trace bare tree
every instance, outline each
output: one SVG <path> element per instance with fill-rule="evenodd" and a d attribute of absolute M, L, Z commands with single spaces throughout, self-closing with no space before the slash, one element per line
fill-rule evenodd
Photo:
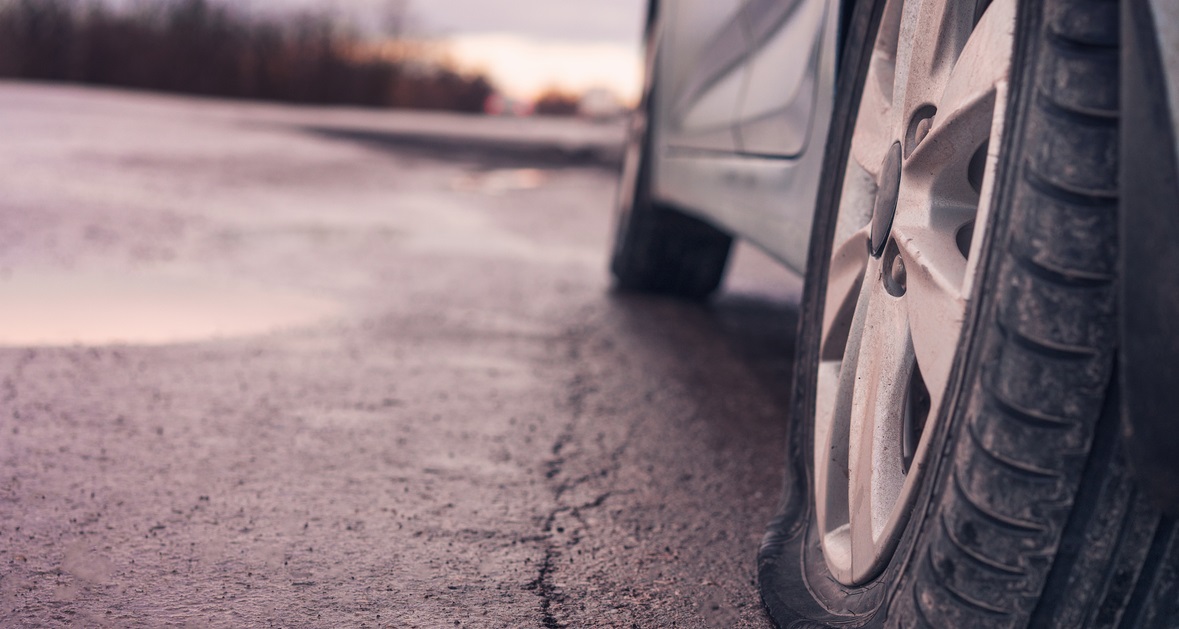
<path fill-rule="evenodd" d="M 478 112 L 492 87 L 483 76 L 463 74 L 405 37 L 410 21 L 409 0 L 388 0 L 386 28 L 396 50 L 377 46 L 331 12 L 313 12 L 285 17 L 250 15 L 232 0 L 130 0 L 116 10 L 108 0 L 0 0 L 0 77 L 86 82 L 217 96 L 272 99 L 293 102 L 443 109 Z"/>

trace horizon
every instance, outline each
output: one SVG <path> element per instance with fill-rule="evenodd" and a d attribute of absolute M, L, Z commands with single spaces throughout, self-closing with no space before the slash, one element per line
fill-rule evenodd
<path fill-rule="evenodd" d="M 498 93 L 517 101 L 534 102 L 543 95 L 554 92 L 578 97 L 601 89 L 613 94 L 623 106 L 632 106 L 639 101 L 642 80 L 641 35 L 644 13 L 642 0 L 601 0 L 590 10 L 573 6 L 572 0 L 502 0 L 493 5 L 479 0 L 204 0 L 242 15 L 275 18 L 313 12 L 379 45 L 382 40 L 428 42 L 429 57 L 465 74 L 484 76 Z M 142 8 L 165 0 L 96 0 L 118 11 Z"/>
<path fill-rule="evenodd" d="M 484 73 L 507 97 L 531 101 L 549 90 L 579 94 L 601 87 L 612 92 L 626 105 L 637 103 L 641 86 L 641 40 L 643 4 L 640 0 L 599 0 L 591 11 L 576 7 L 568 0 L 504 0 L 493 4 L 478 0 L 242 0 L 237 6 L 270 13 L 291 13 L 310 10 L 322 10 L 334 13 L 374 37 L 394 35 L 441 42 L 453 62 L 463 71 Z"/>

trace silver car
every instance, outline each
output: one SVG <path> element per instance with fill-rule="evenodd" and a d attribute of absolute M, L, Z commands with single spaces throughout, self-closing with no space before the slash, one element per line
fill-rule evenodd
<path fill-rule="evenodd" d="M 651 0 L 647 32 L 647 77 L 644 101 L 634 119 L 622 182 L 612 268 L 618 288 L 703 299 L 718 288 L 734 237 L 751 241 L 805 277 L 781 512 L 769 527 L 757 561 L 762 600 L 781 627 L 1179 627 L 1179 335 L 1179 211 L 1174 134 L 1179 122 L 1179 2 L 1160 0 Z"/>

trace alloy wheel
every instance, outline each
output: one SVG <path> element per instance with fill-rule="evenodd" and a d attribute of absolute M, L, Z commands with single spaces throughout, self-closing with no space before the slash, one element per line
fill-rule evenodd
<path fill-rule="evenodd" d="M 872 580 L 888 563 L 909 520 L 919 480 L 928 461 L 929 435 L 943 413 L 943 398 L 955 360 L 962 323 L 987 220 L 998 140 L 1002 132 L 1015 21 L 1015 0 L 972 3 L 953 0 L 890 0 L 885 7 L 855 124 L 839 205 L 822 321 L 814 430 L 816 515 L 825 559 L 834 577 L 848 586 Z"/>

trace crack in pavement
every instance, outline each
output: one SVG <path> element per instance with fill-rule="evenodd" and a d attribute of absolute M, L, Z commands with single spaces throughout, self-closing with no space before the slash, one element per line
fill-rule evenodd
<path fill-rule="evenodd" d="M 566 497 L 569 492 L 597 478 L 605 478 L 620 468 L 619 460 L 633 432 L 633 426 L 628 430 L 624 442 L 610 453 L 610 465 L 606 468 L 570 479 L 559 480 L 572 456 L 567 451 L 568 446 L 575 443 L 577 430 L 585 414 L 586 398 L 598 390 L 590 383 L 590 374 L 576 372 L 567 385 L 565 404 L 569 409 L 569 419 L 555 439 L 550 449 L 552 456 L 544 465 L 546 481 L 553 483 L 552 490 L 555 504 L 542 521 L 540 538 L 543 542 L 544 556 L 538 567 L 536 578 L 526 585 L 526 589 L 534 590 L 540 598 L 541 624 L 545 629 L 562 628 L 554 607 L 563 601 L 563 594 L 552 578 L 562 549 L 575 547 L 581 540 L 580 531 L 569 531 L 570 539 L 563 544 L 554 539 L 554 527 L 559 534 L 566 534 L 564 527 L 556 527 L 556 520 L 563 514 L 568 514 L 579 523 L 579 530 L 587 526 L 581 512 L 587 510 L 601 508 L 612 496 L 627 492 L 608 490 L 597 495 L 594 499 L 578 504 L 566 504 Z M 578 365 L 589 335 L 587 328 L 581 327 L 567 331 L 568 345 L 566 358 Z"/>
<path fill-rule="evenodd" d="M 580 433 L 584 419 L 588 414 L 587 399 L 599 391 L 591 365 L 597 361 L 584 359 L 595 329 L 587 324 L 567 331 L 565 359 L 577 367 L 566 385 L 564 404 L 569 413 L 567 421 L 550 446 L 551 457 L 543 465 L 545 481 L 550 485 L 555 504 L 540 522 L 540 535 L 544 556 L 538 567 L 536 578 L 526 586 L 540 597 L 541 625 L 546 629 L 562 627 L 557 608 L 564 600 L 564 593 L 554 580 L 561 556 L 580 543 L 589 527 L 583 512 L 603 508 L 612 497 L 633 494 L 635 490 L 620 490 L 614 487 L 614 479 L 622 466 L 622 459 L 646 418 L 646 414 L 639 414 L 626 425 L 619 443 L 610 447 L 598 435 L 597 448 L 586 449 L 582 447 L 587 440 Z M 577 490 L 596 481 L 606 485 L 590 499 L 576 502 Z M 565 477 L 574 462 L 590 462 L 592 470 L 570 477 Z M 566 514 L 576 525 L 558 526 L 558 519 Z"/>
<path fill-rule="evenodd" d="M 535 590 L 541 599 L 542 625 L 547 629 L 556 629 L 562 627 L 553 612 L 553 604 L 563 601 L 563 594 L 551 578 L 561 548 L 553 541 L 552 533 L 557 517 L 567 512 L 585 527 L 585 521 L 581 516 L 581 511 L 602 507 L 609 498 L 615 495 L 634 493 L 629 491 L 623 492 L 606 491 L 591 501 L 579 505 L 555 507 L 546 517 L 542 529 L 542 535 L 528 538 L 530 540 L 543 541 L 545 554 L 538 570 L 537 578 L 525 585 L 525 589 Z M 571 548 L 579 544 L 582 536 L 571 532 L 571 541 L 565 546 Z M 558 532 L 565 532 L 559 528 Z"/>

